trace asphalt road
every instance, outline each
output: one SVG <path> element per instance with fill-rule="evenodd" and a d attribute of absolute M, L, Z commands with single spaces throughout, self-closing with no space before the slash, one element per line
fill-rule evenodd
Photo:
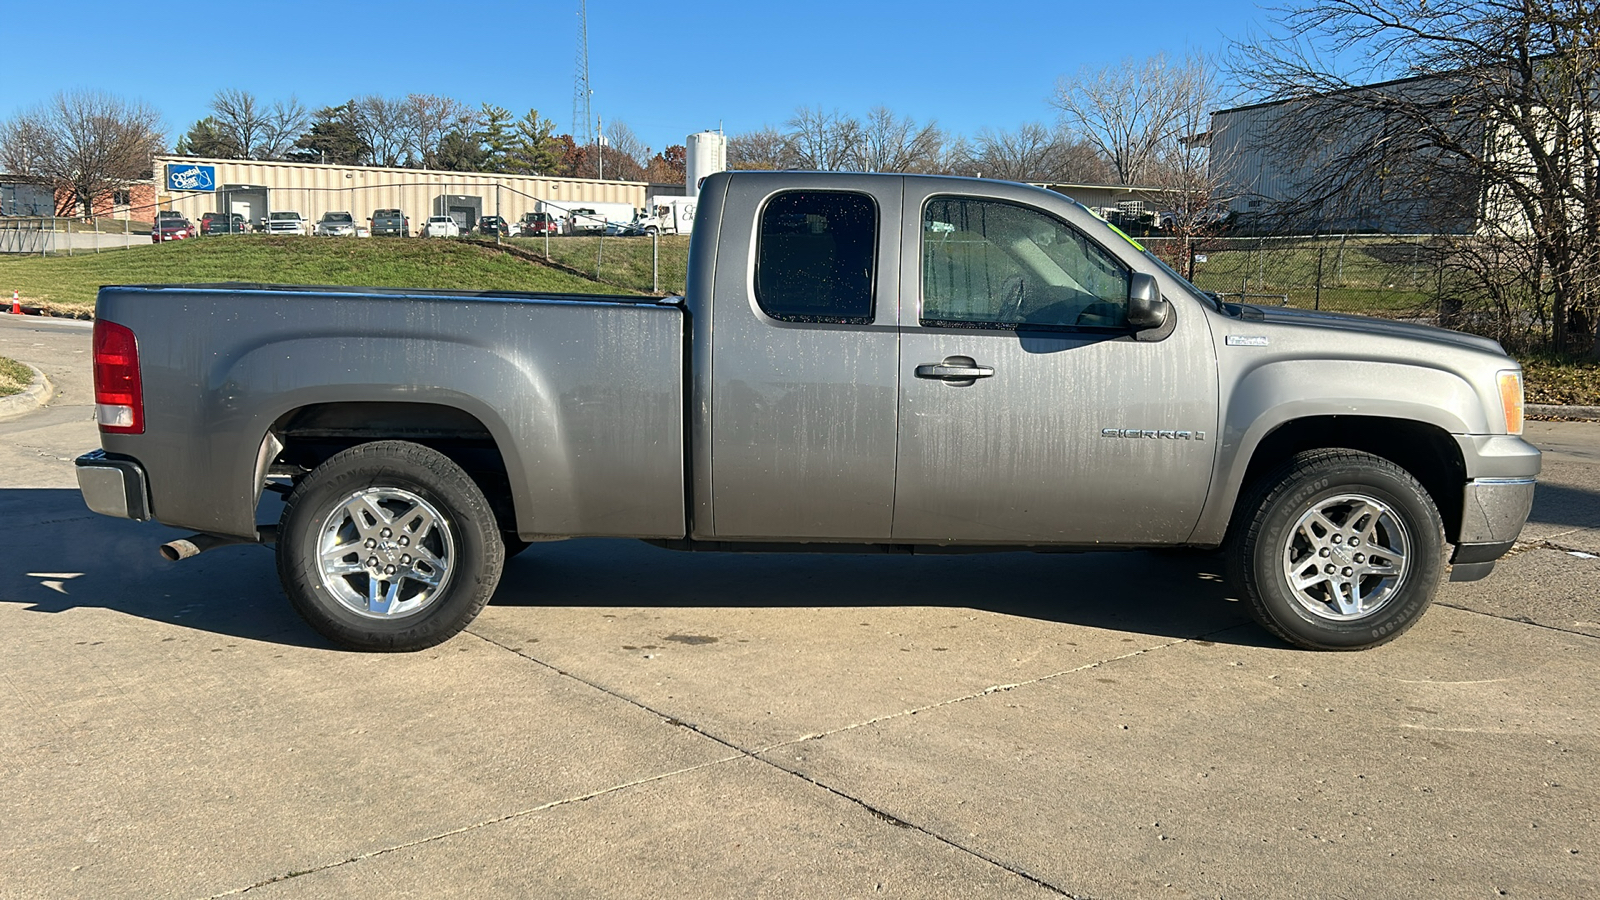
<path fill-rule="evenodd" d="M 335 652 L 297 619 L 279 593 L 269 551 L 234 546 L 171 565 L 154 552 L 173 530 L 90 515 L 75 492 L 70 459 L 95 445 L 84 327 L 0 316 L 0 353 L 44 368 L 58 387 L 51 406 L 0 426 L 0 819 L 0 897 L 445 896 L 630 897 L 1584 897 L 1600 895 L 1597 713 L 1600 709 L 1600 425 L 1531 423 L 1547 467 L 1523 545 L 1485 582 L 1445 586 L 1436 607 L 1400 641 L 1362 654 L 1289 651 L 1248 622 L 1209 562 L 1139 553 L 928 558 L 677 554 L 630 542 L 576 541 L 537 547 L 512 562 L 495 600 L 468 632 L 431 651 L 401 656 Z"/>

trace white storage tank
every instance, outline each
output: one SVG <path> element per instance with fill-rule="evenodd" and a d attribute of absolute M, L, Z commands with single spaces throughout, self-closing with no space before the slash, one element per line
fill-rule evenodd
<path fill-rule="evenodd" d="M 688 135 L 686 141 L 686 184 L 687 196 L 695 198 L 698 194 L 700 183 L 704 178 L 727 169 L 727 138 L 720 132 L 704 131 L 699 133 Z"/>

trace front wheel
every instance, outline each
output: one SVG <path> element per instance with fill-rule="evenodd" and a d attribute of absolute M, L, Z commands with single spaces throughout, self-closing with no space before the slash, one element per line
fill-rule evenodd
<path fill-rule="evenodd" d="M 334 455 L 310 473 L 289 495 L 280 523 L 277 557 L 280 578 L 291 603 L 314 629 L 337 644 L 357 650 L 410 651 L 437 645 L 465 628 L 487 603 L 500 578 L 505 554 L 494 513 L 476 483 L 444 454 L 411 442 L 382 441 L 360 445 Z"/>
<path fill-rule="evenodd" d="M 1257 620 L 1270 631 L 1297 647 L 1322 650 L 1360 650 L 1386 643 L 1413 626 L 1430 604 L 1442 573 L 1443 525 L 1434 502 L 1413 476 L 1389 460 L 1350 450 L 1318 450 L 1301 454 L 1261 481 L 1241 500 L 1227 550 L 1231 579 L 1244 594 Z"/>

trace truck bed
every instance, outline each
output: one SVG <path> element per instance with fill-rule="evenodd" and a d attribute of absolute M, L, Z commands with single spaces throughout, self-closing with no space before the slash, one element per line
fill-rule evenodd
<path fill-rule="evenodd" d="M 288 433 L 300 428 L 324 441 L 344 430 L 359 436 L 364 419 L 383 414 L 385 428 L 412 416 L 422 439 L 478 442 L 504 462 L 505 489 L 532 501 L 517 507 L 515 531 L 527 540 L 553 534 L 680 538 L 684 533 L 684 313 L 676 301 L 634 296 L 432 291 L 239 284 L 102 287 L 97 314 L 135 332 L 146 406 L 144 434 L 104 434 L 104 450 L 139 459 L 149 470 L 151 514 L 168 525 L 230 535 L 253 535 L 255 503 L 266 468 L 278 454 L 272 441 L 294 444 Z"/>

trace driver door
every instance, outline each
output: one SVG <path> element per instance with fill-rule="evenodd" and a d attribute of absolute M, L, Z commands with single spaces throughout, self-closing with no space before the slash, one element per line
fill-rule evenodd
<path fill-rule="evenodd" d="M 1218 407 L 1215 363 L 1207 323 L 1195 308 L 1174 303 L 1175 326 L 1160 340 L 1138 339 L 1126 321 L 1130 275 L 1146 260 L 1129 245 L 1114 252 L 1069 221 L 1089 214 L 1062 198 L 1058 209 L 1041 208 L 1036 192 L 996 186 L 993 194 L 938 195 L 936 186 L 907 179 L 901 284 L 901 359 L 894 539 L 963 543 L 1053 543 L 1137 545 L 1185 540 L 1199 516 L 1209 484 Z M 1106 436 L 1130 429 L 1152 431 L 1150 440 Z"/>

